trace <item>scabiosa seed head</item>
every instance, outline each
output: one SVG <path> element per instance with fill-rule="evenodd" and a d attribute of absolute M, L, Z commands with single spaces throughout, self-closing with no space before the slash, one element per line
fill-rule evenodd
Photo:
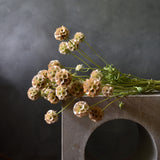
<path fill-rule="evenodd" d="M 99 107 L 92 107 L 94 108 L 90 108 L 89 114 L 89 118 L 94 122 L 96 122 L 102 120 L 103 116 L 103 112 L 101 108 Z"/>
<path fill-rule="evenodd" d="M 58 85 L 60 86 L 56 87 L 56 95 L 59 99 L 60 100 L 65 100 L 67 98 L 68 94 L 68 88 L 66 86 Z"/>
<path fill-rule="evenodd" d="M 74 81 L 70 86 L 69 92 L 70 92 L 72 96 L 77 97 L 82 97 L 84 94 L 83 87 L 83 83 L 82 83 L 79 81 Z"/>
<path fill-rule="evenodd" d="M 82 42 L 83 41 L 85 37 L 83 33 L 81 32 L 76 32 L 74 36 L 74 39 L 78 42 Z"/>
<path fill-rule="evenodd" d="M 113 92 L 113 87 L 109 84 L 105 85 L 102 89 L 102 94 L 107 97 L 111 96 Z"/>
<path fill-rule="evenodd" d="M 40 70 L 38 73 L 38 75 L 41 75 L 45 77 L 46 79 L 47 77 L 47 70 Z"/>
<path fill-rule="evenodd" d="M 30 87 L 27 92 L 28 98 L 33 101 L 38 99 L 40 94 L 38 93 L 40 93 L 39 89 L 32 87 Z"/>
<path fill-rule="evenodd" d="M 102 76 L 102 75 L 101 71 L 97 70 L 93 70 L 91 73 L 90 77 L 93 79 L 96 79 L 101 80 Z"/>
<path fill-rule="evenodd" d="M 49 67 L 47 74 L 48 77 L 51 82 L 55 82 L 55 77 L 56 73 L 60 71 L 62 69 L 60 67 L 55 65 L 56 66 Z"/>
<path fill-rule="evenodd" d="M 69 34 L 69 30 L 64 26 L 60 26 L 62 27 L 57 28 L 54 34 L 56 40 L 62 41 L 66 39 L 67 37 L 68 39 Z"/>
<path fill-rule="evenodd" d="M 44 118 L 46 122 L 46 123 L 50 124 L 55 123 L 58 119 L 58 114 L 53 110 L 48 110 L 44 117 Z"/>
<path fill-rule="evenodd" d="M 55 66 L 55 65 L 60 67 L 61 65 L 59 61 L 57 60 L 51 60 L 48 65 L 48 69 L 49 68 L 53 66 Z"/>
<path fill-rule="evenodd" d="M 86 80 L 83 85 L 84 91 L 86 94 L 87 95 L 91 97 L 94 97 L 98 95 L 101 91 L 101 84 L 100 80 L 96 79 L 93 79 L 89 78 L 91 79 L 86 79 Z"/>
<path fill-rule="evenodd" d="M 61 54 L 65 54 L 64 55 L 69 53 L 70 52 L 68 48 L 68 43 L 66 42 L 61 42 L 59 45 L 59 51 Z"/>
<path fill-rule="evenodd" d="M 83 67 L 83 64 L 78 64 L 80 65 L 77 65 L 75 69 L 76 71 L 80 71 Z"/>
<path fill-rule="evenodd" d="M 65 69 L 61 69 L 60 71 L 56 73 L 55 77 L 55 81 L 57 84 L 58 85 L 66 85 L 70 84 L 70 83 L 72 79 L 71 75 L 69 71 Z"/>
<path fill-rule="evenodd" d="M 79 45 L 79 44 L 76 40 L 72 39 L 68 42 L 67 43 L 67 47 L 69 51 L 74 51 L 78 49 Z"/>
<path fill-rule="evenodd" d="M 55 89 L 53 89 L 48 93 L 48 97 L 47 98 L 50 103 L 55 104 L 59 102 L 59 100 L 57 96 L 56 97 L 56 93 Z"/>
<path fill-rule="evenodd" d="M 34 76 L 32 80 L 32 86 L 39 89 L 45 88 L 43 87 L 46 85 L 47 81 L 46 82 L 46 77 L 40 74 L 38 74 Z"/>
<path fill-rule="evenodd" d="M 41 96 L 46 99 L 47 99 L 49 94 L 52 90 L 53 89 L 47 88 L 43 88 L 41 91 Z"/>
<path fill-rule="evenodd" d="M 82 117 L 88 115 L 89 111 L 89 105 L 84 101 L 80 101 L 76 103 L 73 108 L 73 112 L 76 116 L 81 118 Z"/>

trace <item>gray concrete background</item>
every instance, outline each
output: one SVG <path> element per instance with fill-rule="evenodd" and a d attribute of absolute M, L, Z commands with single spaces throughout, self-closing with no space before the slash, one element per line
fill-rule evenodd
<path fill-rule="evenodd" d="M 1 128 L 0 137 L 0 152 L 14 160 L 43 160 L 60 159 L 60 121 L 54 125 L 48 126 L 43 120 L 43 115 L 49 109 L 54 107 L 42 99 L 35 102 L 29 101 L 25 93 L 31 84 L 31 79 L 38 71 L 47 67 L 48 62 L 52 59 L 59 59 L 63 65 L 75 66 L 79 61 L 74 59 L 70 56 L 63 56 L 58 53 L 58 42 L 53 37 L 53 33 L 55 28 L 63 24 L 69 28 L 72 35 L 77 31 L 81 31 L 86 34 L 88 42 L 110 63 L 112 63 L 123 72 L 132 74 L 146 78 L 160 79 L 160 65 L 159 61 L 160 55 L 160 0 L 102 0 L 99 1 L 95 0 L 36 0 L 0 0 L 0 102 L 1 106 L 0 117 L 0 124 Z M 82 46 L 98 64 L 102 64 L 83 44 Z M 55 109 L 59 108 L 60 104 L 55 106 Z"/>

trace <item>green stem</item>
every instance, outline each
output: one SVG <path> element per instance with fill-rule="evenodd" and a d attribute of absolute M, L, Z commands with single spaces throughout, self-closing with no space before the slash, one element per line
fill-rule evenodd
<path fill-rule="evenodd" d="M 90 106 L 90 108 L 91 108 L 95 106 L 108 100 L 114 97 L 116 97 L 116 95 L 114 96 L 108 97 Z"/>
<path fill-rule="evenodd" d="M 102 110 L 103 111 L 109 106 L 114 103 L 120 99 L 124 98 L 122 97 L 118 98 L 117 98 L 105 106 Z"/>
<path fill-rule="evenodd" d="M 100 66 L 93 61 L 83 50 L 79 49 L 77 50 L 79 54 L 83 56 L 85 58 L 92 63 L 97 67 L 101 69 L 101 66 Z M 83 53 L 82 54 L 82 52 L 83 52 Z"/>
<path fill-rule="evenodd" d="M 82 59 L 73 53 L 71 51 L 70 54 L 71 54 L 81 61 L 90 68 L 92 67 Z"/>
<path fill-rule="evenodd" d="M 106 64 L 109 64 L 96 52 L 86 40 L 83 40 L 87 45 L 99 58 Z"/>
<path fill-rule="evenodd" d="M 62 112 L 71 104 L 77 99 L 79 98 L 77 97 L 75 98 L 71 101 L 64 107 L 56 114 L 60 114 Z"/>

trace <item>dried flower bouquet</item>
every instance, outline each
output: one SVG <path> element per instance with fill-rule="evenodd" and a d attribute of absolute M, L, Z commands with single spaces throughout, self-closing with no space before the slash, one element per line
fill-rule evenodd
<path fill-rule="evenodd" d="M 49 62 L 48 66 L 48 70 L 41 70 L 33 77 L 32 82 L 32 87 L 29 88 L 27 93 L 29 99 L 37 101 L 38 97 L 42 97 L 49 101 L 52 104 L 56 104 L 61 100 L 65 100 L 70 99 L 69 103 L 59 111 L 50 110 L 45 114 L 44 118 L 47 124 L 52 124 L 58 120 L 58 115 L 66 109 L 72 103 L 79 98 L 85 95 L 90 97 L 94 97 L 100 95 L 107 97 L 100 101 L 95 104 L 90 106 L 84 101 L 79 101 L 74 105 L 73 109 L 73 113 L 78 117 L 89 116 L 90 119 L 95 122 L 102 120 L 105 109 L 113 103 L 118 102 L 121 110 L 124 104 L 121 100 L 124 96 L 142 94 L 147 94 L 154 93 L 160 91 L 160 80 L 145 79 L 134 76 L 130 74 L 121 73 L 119 70 L 112 65 L 109 64 L 95 51 L 85 39 L 84 33 L 79 32 L 75 33 L 73 40 L 69 38 L 69 31 L 66 27 L 62 26 L 57 28 L 54 35 L 57 40 L 62 41 L 59 45 L 59 52 L 62 54 L 68 54 L 72 55 L 81 61 L 84 64 L 79 64 L 75 67 L 66 67 L 61 64 L 58 60 L 53 60 Z M 104 63 L 104 67 L 100 66 L 89 57 L 79 46 L 82 42 L 86 44 L 100 60 Z M 107 100 L 111 99 L 103 109 L 97 106 Z M 94 67 L 94 68 L 87 63 L 89 61 Z M 90 76 L 88 76 L 88 72 L 91 72 Z"/>

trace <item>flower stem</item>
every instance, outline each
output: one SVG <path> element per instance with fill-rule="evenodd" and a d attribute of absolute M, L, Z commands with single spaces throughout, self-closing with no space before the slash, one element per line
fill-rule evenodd
<path fill-rule="evenodd" d="M 77 99 L 79 98 L 77 97 L 75 98 L 71 101 L 64 107 L 56 114 L 59 114 L 64 111 L 68 106 L 69 108 L 69 105 L 73 103 L 76 99 Z"/>
<path fill-rule="evenodd" d="M 82 62 L 87 66 L 90 68 L 92 67 L 82 59 L 73 53 L 71 51 L 70 54 L 71 54 L 81 61 Z"/>
<path fill-rule="evenodd" d="M 123 98 L 123 96 L 118 98 L 117 98 L 105 106 L 102 110 L 103 111 L 109 106 L 119 100 Z"/>
<path fill-rule="evenodd" d="M 109 64 L 96 52 L 86 40 L 83 40 L 87 45 L 99 58 L 106 64 Z"/>

